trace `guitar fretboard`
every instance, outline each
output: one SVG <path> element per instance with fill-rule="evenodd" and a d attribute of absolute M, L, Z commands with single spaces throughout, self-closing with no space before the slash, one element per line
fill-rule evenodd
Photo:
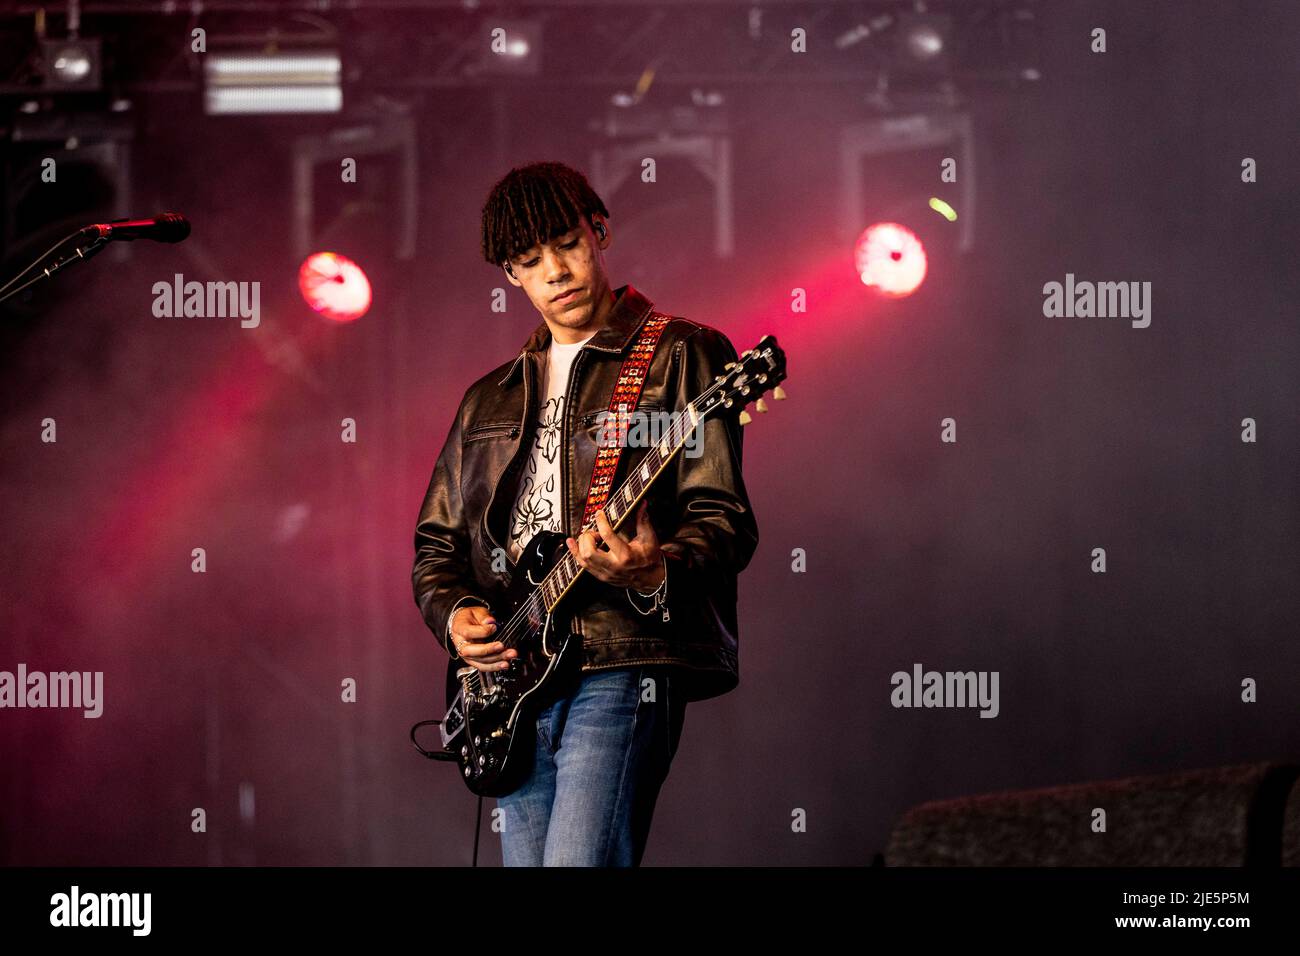
<path fill-rule="evenodd" d="M 647 490 L 682 448 L 699 421 L 705 416 L 700 409 L 710 409 L 715 402 L 711 402 L 716 384 L 689 404 L 683 413 L 672 420 L 661 440 L 649 450 L 620 488 L 607 498 L 604 508 L 612 526 L 617 529 L 624 518 L 629 515 Z M 536 593 L 545 612 L 552 611 L 583 571 L 571 554 L 565 554 L 543 580 Z M 594 517 L 584 525 L 582 531 L 596 528 Z M 607 422 L 606 430 L 617 427 L 618 422 Z"/>

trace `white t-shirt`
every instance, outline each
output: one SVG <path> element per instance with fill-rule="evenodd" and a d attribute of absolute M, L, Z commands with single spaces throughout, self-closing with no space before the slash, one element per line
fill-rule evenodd
<path fill-rule="evenodd" d="M 560 465 L 560 442 L 565 400 L 564 390 L 567 385 L 570 368 L 577 353 L 595 333 L 579 342 L 564 345 L 551 339 L 539 389 L 542 397 L 531 450 L 525 468 L 521 473 L 514 503 L 510 513 L 507 549 L 512 561 L 516 561 L 531 537 L 540 531 L 563 531 Z"/>

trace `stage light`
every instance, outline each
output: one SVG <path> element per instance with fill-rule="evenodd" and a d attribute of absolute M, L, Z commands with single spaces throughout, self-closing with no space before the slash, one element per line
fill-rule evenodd
<path fill-rule="evenodd" d="M 955 222 L 958 218 L 955 209 L 945 201 L 937 197 L 931 197 L 928 202 L 930 208 L 941 215 L 950 222 Z"/>
<path fill-rule="evenodd" d="M 77 47 L 71 47 L 60 50 L 51 64 L 51 73 L 61 82 L 66 85 L 76 84 L 85 80 L 89 75 L 92 68 L 92 63 L 85 50 Z"/>
<path fill-rule="evenodd" d="M 539 74 L 542 43 L 542 28 L 540 20 L 502 20 L 494 16 L 483 24 L 487 32 L 479 61 L 475 67 L 477 73 L 510 76 L 533 76 Z"/>
<path fill-rule="evenodd" d="M 331 252 L 320 252 L 310 255 L 299 269 L 299 288 L 304 299 L 311 308 L 327 318 L 340 322 L 353 321 L 366 313 L 371 305 L 372 295 L 371 285 L 363 269 L 354 261 Z"/>
<path fill-rule="evenodd" d="M 94 91 L 99 89 L 101 84 L 101 52 L 99 39 L 42 40 L 43 81 L 46 89 L 56 91 Z"/>
<path fill-rule="evenodd" d="M 942 36 L 932 27 L 928 25 L 919 25 L 910 31 L 906 36 L 906 46 L 909 54 L 915 59 L 921 61 L 928 60 L 940 54 L 944 48 L 944 41 Z"/>
<path fill-rule="evenodd" d="M 950 50 L 953 25 L 951 16 L 923 13 L 904 13 L 899 16 L 897 27 L 897 68 L 903 72 L 936 73 L 946 72 L 950 63 Z"/>
<path fill-rule="evenodd" d="M 895 222 L 881 222 L 868 227 L 857 240 L 854 253 L 855 267 L 863 283 L 885 297 L 898 298 L 908 296 L 917 290 L 925 279 L 927 271 L 927 257 L 924 247 L 913 231 Z"/>
<path fill-rule="evenodd" d="M 257 51 L 213 52 L 204 57 L 205 95 L 205 112 L 210 115 L 245 114 L 305 114 L 338 112 L 342 109 L 341 60 L 338 51 L 321 49 L 269 53 Z"/>

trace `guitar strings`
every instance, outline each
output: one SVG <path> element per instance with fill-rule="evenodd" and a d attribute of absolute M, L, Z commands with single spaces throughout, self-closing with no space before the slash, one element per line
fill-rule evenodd
<path fill-rule="evenodd" d="M 513 647 L 529 624 L 530 612 L 535 612 L 540 616 L 544 611 L 544 606 L 539 603 L 540 584 L 538 590 L 533 592 L 507 623 L 497 640 L 503 643 L 505 648 Z M 667 445 L 676 445 L 680 442 L 684 442 L 686 436 L 677 434 L 682 428 L 683 416 L 670 427 L 670 432 L 662 444 Z M 723 385 L 723 382 L 717 382 L 699 395 L 691 404 L 692 406 L 704 399 Z M 481 687 L 483 672 L 475 668 L 473 674 L 468 676 Z M 579 533 L 594 529 L 597 525 L 594 518 L 587 522 Z M 543 580 L 543 584 L 554 576 L 563 562 L 560 563 Z M 583 570 L 580 566 L 578 570 L 579 575 Z M 571 559 L 571 555 L 565 555 L 566 559 Z M 679 449 L 674 448 L 673 455 Z"/>
<path fill-rule="evenodd" d="M 516 612 L 497 639 L 505 644 L 507 648 L 513 646 L 522 629 L 528 624 L 529 612 L 543 613 L 544 609 L 538 598 L 542 584 Z M 686 437 L 677 434 L 681 430 L 681 422 L 685 419 L 680 419 L 670 427 L 670 432 L 662 444 L 667 445 L 676 445 Z M 579 534 L 595 529 L 597 525 L 593 518 L 585 524 Z M 557 575 L 561 562 L 543 580 L 543 585 Z M 716 385 L 699 396 L 704 398 Z M 571 560 L 571 555 L 565 555 L 566 559 Z M 679 449 L 674 448 L 673 455 Z M 583 570 L 580 566 L 578 572 Z"/>

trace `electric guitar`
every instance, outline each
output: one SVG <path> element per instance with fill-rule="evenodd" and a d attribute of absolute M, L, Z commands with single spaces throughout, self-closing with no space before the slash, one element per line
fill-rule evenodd
<path fill-rule="evenodd" d="M 505 670 L 486 672 L 450 660 L 447 677 L 447 711 L 439 726 L 445 754 L 453 755 L 470 790 L 479 796 L 502 797 L 523 784 L 535 756 L 535 717 L 580 669 L 581 638 L 567 627 L 573 601 L 566 601 L 585 570 L 569 555 L 562 532 L 542 531 L 533 536 L 521 552 L 512 581 L 503 598 L 489 608 L 499 627 L 493 638 L 519 653 Z M 753 400 L 759 412 L 768 410 L 761 396 L 771 389 L 775 400 L 786 398 L 778 384 L 786 378 L 786 358 L 773 336 L 767 335 L 735 361 L 677 417 L 660 442 L 640 461 L 629 478 L 606 499 L 605 510 L 614 530 L 632 513 L 649 488 L 682 449 L 699 423 L 711 415 L 738 412 L 741 426 L 752 420 L 742 406 Z M 581 530 L 595 529 L 594 517 Z"/>

